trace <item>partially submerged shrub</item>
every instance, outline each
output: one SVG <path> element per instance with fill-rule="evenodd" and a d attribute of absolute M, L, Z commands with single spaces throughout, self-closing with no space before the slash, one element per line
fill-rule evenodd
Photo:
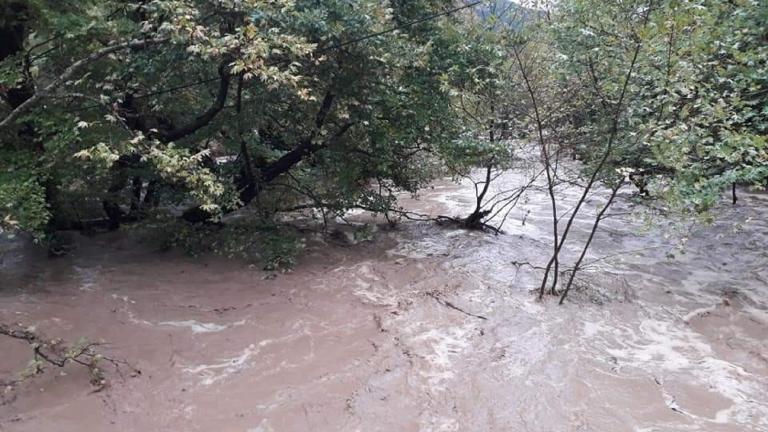
<path fill-rule="evenodd" d="M 157 244 L 164 249 L 179 249 L 192 256 L 197 257 L 208 254 L 249 261 L 258 262 L 267 270 L 289 270 L 294 266 L 296 257 L 304 245 L 302 240 L 292 228 L 269 221 L 262 220 L 232 221 L 226 224 L 192 225 L 175 218 L 162 218 L 136 229 L 144 231 L 144 237 Z"/>

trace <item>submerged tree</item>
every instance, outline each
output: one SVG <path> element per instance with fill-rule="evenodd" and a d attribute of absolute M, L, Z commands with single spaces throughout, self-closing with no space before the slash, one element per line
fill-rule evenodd
<path fill-rule="evenodd" d="M 467 229 L 489 228 L 499 233 L 501 226 L 495 227 L 485 223 L 510 208 L 515 195 L 512 191 L 490 193 L 492 183 L 505 171 L 511 169 L 520 158 L 514 140 L 521 137 L 522 128 L 518 126 L 512 95 L 516 81 L 510 72 L 510 67 L 505 48 L 515 36 L 517 27 L 526 9 L 501 2 L 494 2 L 488 7 L 479 9 L 466 20 L 455 32 L 457 50 L 451 56 L 451 60 L 442 76 L 444 86 L 450 93 L 450 103 L 457 123 L 461 128 L 461 134 L 457 140 L 445 143 L 439 147 L 441 159 L 452 177 L 472 182 L 476 199 L 473 211 L 460 221 Z"/>
<path fill-rule="evenodd" d="M 528 67 L 529 73 L 543 74 L 554 86 L 544 91 L 531 91 L 531 98 L 557 97 L 558 93 L 568 93 L 567 98 L 559 97 L 569 134 L 552 133 L 552 123 L 545 121 L 538 123 L 542 148 L 556 147 L 545 154 L 544 163 L 555 171 L 558 163 L 546 155 L 572 151 L 581 161 L 579 179 L 582 186 L 581 197 L 567 215 L 558 215 L 553 193 L 554 252 L 547 265 L 540 291 L 542 296 L 549 281 L 551 294 L 557 293 L 559 258 L 575 218 L 597 183 L 604 183 L 610 190 L 607 203 L 598 210 L 586 241 L 572 266 L 561 296 L 561 303 L 567 294 L 598 228 L 617 192 L 627 179 L 633 181 L 644 195 L 650 193 L 699 212 L 712 206 L 725 187 L 738 182 L 764 187 L 766 180 L 765 116 L 766 74 L 766 32 L 758 22 L 767 13 L 763 2 L 735 2 L 662 0 L 627 2 L 600 2 L 589 0 L 574 0 L 559 3 L 535 39 L 551 38 L 545 47 L 555 50 L 543 67 Z M 558 222 L 562 217 L 566 222 L 562 228 Z M 553 190 L 556 180 L 548 182 Z"/>

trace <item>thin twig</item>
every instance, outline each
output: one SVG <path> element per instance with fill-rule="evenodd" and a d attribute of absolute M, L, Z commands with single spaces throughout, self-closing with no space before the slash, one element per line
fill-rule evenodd
<path fill-rule="evenodd" d="M 432 291 L 425 294 L 434 299 L 440 304 L 449 308 L 457 311 L 469 316 L 477 318 L 483 320 L 488 320 L 488 318 L 481 315 L 475 314 L 467 311 L 440 297 L 438 293 L 434 291 Z"/>

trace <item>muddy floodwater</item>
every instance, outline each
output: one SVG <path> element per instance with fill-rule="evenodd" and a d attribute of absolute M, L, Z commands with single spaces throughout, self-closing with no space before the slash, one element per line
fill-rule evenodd
<path fill-rule="evenodd" d="M 645 223 L 646 210 L 623 193 L 597 237 L 575 291 L 563 307 L 551 298 L 539 302 L 534 293 L 549 255 L 550 213 L 546 194 L 533 191 L 520 201 L 503 226 L 507 234 L 497 236 L 423 222 L 403 222 L 394 228 L 378 225 L 373 241 L 353 243 L 313 238 L 292 272 L 275 274 L 239 262 L 208 258 L 193 259 L 129 242 L 122 233 L 79 239 L 71 256 L 51 260 L 23 242 L 5 243 L 0 268 L 0 321 L 30 326 L 51 337 L 105 341 L 104 351 L 137 367 L 142 373 L 136 377 L 107 368 L 110 387 L 94 393 L 82 368 L 53 369 L 21 386 L 0 408 L 0 431 L 213 431 L 222 432 L 327 431 L 768 431 L 768 195 L 741 191 L 738 205 L 722 205 L 712 225 L 687 227 L 657 215 L 653 226 Z M 404 207 L 432 214 L 466 214 L 473 206 L 472 186 L 441 182 L 414 199 L 405 197 Z M 9 377 L 23 369 L 31 354 L 25 344 L 0 339 L 0 375 Z M 591 216 L 606 194 L 598 190 L 575 229 L 573 246 L 563 257 L 564 267 L 572 262 Z M 576 191 L 564 191 L 563 212 L 571 207 Z M 504 188 L 519 180 L 510 174 L 493 187 Z"/>

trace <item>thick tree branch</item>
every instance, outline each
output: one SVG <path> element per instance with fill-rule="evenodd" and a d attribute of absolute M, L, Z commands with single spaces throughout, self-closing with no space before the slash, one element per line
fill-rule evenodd
<path fill-rule="evenodd" d="M 41 99 L 49 94 L 54 90 L 64 84 L 76 74 L 82 68 L 108 55 L 122 50 L 144 48 L 150 46 L 167 42 L 170 38 L 153 38 L 155 39 L 135 40 L 109 46 L 96 51 L 70 65 L 60 76 L 45 87 L 39 90 L 23 103 L 11 111 L 0 123 L 0 129 L 3 129 L 13 122 L 21 115 L 27 111 Z"/>
<path fill-rule="evenodd" d="M 231 76 L 228 65 L 231 62 L 227 59 L 220 64 L 218 72 L 220 77 L 218 92 L 213 104 L 203 113 L 187 124 L 164 133 L 161 136 L 161 140 L 165 142 L 175 141 L 191 134 L 209 124 L 218 113 L 224 109 L 231 80 Z"/>
<path fill-rule="evenodd" d="M 260 170 L 258 181 L 260 185 L 269 183 L 288 171 L 308 156 L 324 148 L 343 135 L 353 126 L 354 122 L 345 123 L 328 139 L 322 142 L 316 143 L 317 134 L 325 124 L 332 108 L 335 96 L 332 92 L 328 90 L 315 117 L 315 130 L 308 136 L 300 140 L 297 146 Z M 210 214 L 196 206 L 184 212 L 182 217 L 189 222 L 195 223 L 204 222 L 210 218 Z M 241 206 L 245 206 L 258 196 L 261 187 L 257 184 L 255 187 L 243 189 L 240 195 Z"/>

